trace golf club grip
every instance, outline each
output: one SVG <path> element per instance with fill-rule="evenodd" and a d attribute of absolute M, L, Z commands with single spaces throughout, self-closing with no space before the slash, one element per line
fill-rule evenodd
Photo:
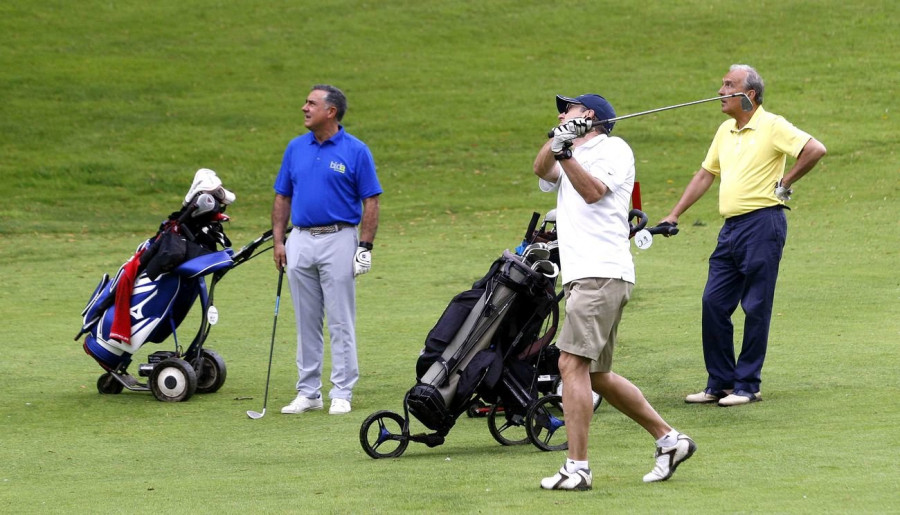
<path fill-rule="evenodd" d="M 591 128 L 597 127 L 598 126 L 610 120 L 602 120 L 592 119 L 588 121 L 592 122 L 591 123 Z M 554 136 L 554 129 L 552 129 L 548 131 L 547 136 L 549 138 L 553 138 Z"/>
<path fill-rule="evenodd" d="M 532 242 L 534 233 L 540 218 L 540 214 L 537 212 L 533 212 L 532 218 L 529 224 L 526 232 L 524 238 L 525 241 Z"/>
<path fill-rule="evenodd" d="M 277 322 L 277 316 L 279 311 L 280 299 L 282 289 L 284 273 L 284 267 L 282 266 L 279 270 L 278 283 L 277 281 L 276 297 L 275 310 L 276 324 Z"/>
<path fill-rule="evenodd" d="M 675 226 L 670 224 L 668 225 L 658 225 L 647 230 L 653 235 L 658 235 L 673 236 L 679 233 L 679 229 Z"/>

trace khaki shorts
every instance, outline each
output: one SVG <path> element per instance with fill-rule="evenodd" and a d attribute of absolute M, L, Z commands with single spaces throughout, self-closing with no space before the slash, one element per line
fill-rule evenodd
<path fill-rule="evenodd" d="M 592 360 L 590 372 L 610 372 L 614 348 L 617 338 L 617 329 L 625 306 L 629 300 L 634 284 L 620 279 L 594 278 L 586 278 L 572 281 L 565 286 L 564 290 L 566 302 L 565 309 L 566 316 L 557 343 L 560 350 Z"/>

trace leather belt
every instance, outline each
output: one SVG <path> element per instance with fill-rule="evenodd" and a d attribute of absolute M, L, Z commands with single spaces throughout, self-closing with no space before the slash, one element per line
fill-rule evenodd
<path fill-rule="evenodd" d="M 297 227 L 298 230 L 302 231 L 306 231 L 313 235 L 330 234 L 335 233 L 345 228 L 354 227 L 354 225 L 346 223 L 336 223 L 334 224 L 326 225 L 322 226 L 306 227 Z"/>

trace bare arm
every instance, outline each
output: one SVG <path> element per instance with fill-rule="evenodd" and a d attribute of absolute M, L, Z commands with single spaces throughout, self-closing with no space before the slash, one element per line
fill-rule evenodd
<path fill-rule="evenodd" d="M 782 186 L 788 188 L 809 172 L 826 153 L 827 151 L 824 145 L 814 138 L 810 138 L 801 151 L 794 165 L 782 180 Z"/>
<path fill-rule="evenodd" d="M 360 225 L 359 237 L 361 241 L 372 243 L 375 237 L 377 230 L 380 208 L 378 195 L 363 199 L 363 213 Z"/>
<path fill-rule="evenodd" d="M 291 208 L 291 198 L 276 194 L 274 200 L 271 218 L 272 223 L 273 241 L 273 256 L 276 269 L 281 270 L 286 264 L 286 256 L 284 244 L 285 238 L 285 230 L 288 224 Z"/>
<path fill-rule="evenodd" d="M 555 167 L 556 161 L 550 147 L 552 140 L 548 140 L 541 148 L 536 156 L 533 168 L 535 175 L 549 182 L 554 183 L 559 179 L 559 174 Z"/>
<path fill-rule="evenodd" d="M 569 181 L 586 203 L 591 204 L 600 200 L 609 190 L 604 183 L 589 173 L 575 158 L 560 161 L 561 166 Z"/>
<path fill-rule="evenodd" d="M 605 184 L 593 176 L 574 158 L 559 161 L 563 171 L 581 197 L 589 204 L 599 201 L 609 191 Z M 557 162 L 550 148 L 551 141 L 547 141 L 541 148 L 535 160 L 534 167 L 534 173 L 545 181 L 556 183 L 560 175 L 555 166 Z"/>
<path fill-rule="evenodd" d="M 660 222 L 677 223 L 679 217 L 701 197 L 706 193 L 716 178 L 712 173 L 701 167 L 695 174 L 683 193 L 680 199 L 668 216 L 661 220 Z"/>

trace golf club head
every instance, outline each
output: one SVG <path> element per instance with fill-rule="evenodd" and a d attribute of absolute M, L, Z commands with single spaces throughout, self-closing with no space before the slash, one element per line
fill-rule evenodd
<path fill-rule="evenodd" d="M 212 195 L 208 193 L 202 193 L 197 198 L 195 202 L 197 207 L 192 214 L 192 217 L 198 217 L 214 211 L 218 209 L 218 203 Z"/>
<path fill-rule="evenodd" d="M 266 410 L 265 407 L 262 412 L 257 412 L 252 410 L 248 410 L 247 413 L 248 417 L 255 420 L 263 418 L 265 414 Z"/>
<path fill-rule="evenodd" d="M 753 106 L 752 102 L 749 98 L 745 93 L 741 93 L 737 95 L 740 96 L 741 107 L 744 112 L 749 112 L 753 110 Z"/>
<path fill-rule="evenodd" d="M 536 271 L 542 274 L 550 279 L 555 279 L 559 274 L 559 267 L 554 263 L 548 260 L 541 260 L 534 263 L 531 268 Z"/>
<path fill-rule="evenodd" d="M 523 257 L 530 262 L 534 262 L 549 259 L 550 255 L 550 249 L 545 243 L 534 243 L 525 248 L 523 253 Z"/>

